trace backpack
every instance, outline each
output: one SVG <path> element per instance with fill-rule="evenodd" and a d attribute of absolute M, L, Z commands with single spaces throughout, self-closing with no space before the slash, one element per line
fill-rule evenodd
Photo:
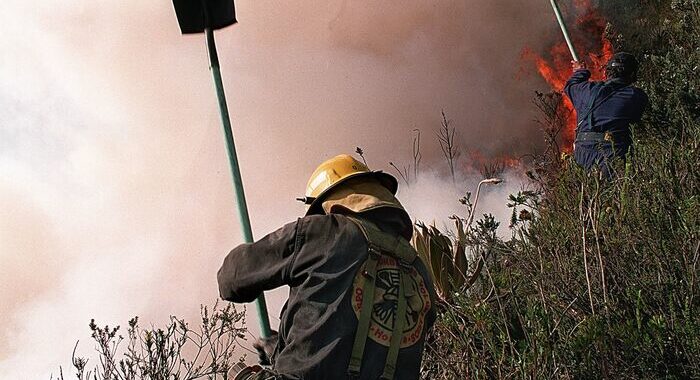
<path fill-rule="evenodd" d="M 353 295 L 354 302 L 361 303 L 358 319 L 358 325 L 354 340 L 351 357 L 348 368 L 348 375 L 351 380 L 359 378 L 362 360 L 367 339 L 370 338 L 370 326 L 375 305 L 375 293 L 378 277 L 378 265 L 382 259 L 386 260 L 387 256 L 398 262 L 398 286 L 397 305 L 395 310 L 390 337 L 386 333 L 389 343 L 386 361 L 381 379 L 392 380 L 394 377 L 398 355 L 402 344 L 407 316 L 407 302 L 408 298 L 415 295 L 415 281 L 410 277 L 416 273 L 413 264 L 418 254 L 406 239 L 381 231 L 373 222 L 353 216 L 347 217 L 359 227 L 367 241 L 368 247 L 368 256 L 362 270 L 361 301 Z"/>

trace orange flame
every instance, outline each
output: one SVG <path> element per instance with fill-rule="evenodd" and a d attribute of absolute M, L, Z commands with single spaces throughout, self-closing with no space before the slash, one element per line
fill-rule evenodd
<path fill-rule="evenodd" d="M 590 0 L 574 0 L 575 13 L 581 15 L 576 18 L 575 28 L 571 31 L 575 46 L 579 49 L 583 48 L 588 52 L 586 61 L 592 80 L 604 80 L 604 65 L 613 56 L 613 46 L 604 34 L 607 22 L 597 9 L 593 7 Z M 571 56 L 566 43 L 563 41 L 552 46 L 549 52 L 550 59 L 548 60 L 528 48 L 523 49 L 521 57 L 525 60 L 534 62 L 536 68 L 541 77 L 547 82 L 554 91 L 561 92 L 571 73 Z M 558 109 L 564 117 L 566 125 L 563 131 L 562 139 L 567 150 L 571 150 L 575 136 L 575 131 L 577 123 L 573 105 L 568 97 L 563 96 Z"/>
<path fill-rule="evenodd" d="M 495 156 L 491 155 L 485 155 L 478 149 L 470 149 L 467 153 L 469 165 L 472 170 L 495 169 L 498 171 L 507 169 L 511 169 L 520 167 L 521 163 L 520 159 L 504 154 Z"/>

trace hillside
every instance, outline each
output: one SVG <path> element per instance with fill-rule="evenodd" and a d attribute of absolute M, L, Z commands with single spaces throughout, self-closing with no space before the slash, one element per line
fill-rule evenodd
<path fill-rule="evenodd" d="M 700 51 L 700 1 L 624 1 L 601 2 L 601 9 L 610 23 L 605 33 L 616 49 L 635 53 L 642 63 L 638 85 L 650 96 L 650 105 L 641 124 L 635 127 L 636 152 L 626 167 L 616 167 L 619 176 L 610 182 L 582 172 L 569 156 L 541 157 L 536 168 L 529 174 L 537 190 L 513 195 L 512 239 L 497 239 L 493 222 L 486 218 L 456 235 L 449 245 L 433 244 L 433 257 L 462 249 L 478 258 L 465 267 L 467 276 L 479 271 L 478 277 L 468 289 L 452 287 L 445 297 L 424 365 L 423 378 L 546 378 L 683 379 L 700 377 L 700 330 L 698 272 L 700 249 Z M 424 230 L 422 239 L 439 243 L 439 232 Z M 460 284 L 459 270 L 451 270 Z M 479 270 L 479 259 L 487 263 Z"/>
<path fill-rule="evenodd" d="M 604 35 L 616 50 L 633 52 L 642 62 L 638 84 L 649 95 L 650 103 L 642 122 L 634 127 L 635 152 L 624 165 L 618 165 L 613 180 L 582 171 L 567 153 L 566 139 L 558 134 L 567 119 L 560 114 L 561 93 L 539 94 L 534 101 L 548 126 L 541 137 L 551 147 L 526 163 L 530 189 L 512 195 L 508 201 L 513 213 L 505 236 L 492 215 L 443 216 L 454 228 L 445 232 L 418 222 L 414 244 L 432 272 L 440 297 L 437 323 L 429 336 L 421 370 L 423 379 L 679 379 L 700 378 L 700 94 L 700 0 L 612 0 L 598 3 L 599 11 L 609 23 Z M 58 378 L 68 377 L 106 379 L 225 378 L 240 356 L 237 347 L 250 348 L 253 338 L 245 327 L 245 312 L 231 304 L 202 307 L 200 326 L 192 326 L 174 316 L 164 328 L 142 327 L 136 317 L 122 329 L 89 323 L 99 360 L 82 359 L 86 346 L 75 349 L 71 370 L 60 371 Z M 451 139 L 448 120 L 443 112 L 444 133 L 440 144 Z M 472 200 L 469 195 L 461 200 L 469 211 Z M 487 177 L 500 168 L 496 165 L 482 173 Z"/>

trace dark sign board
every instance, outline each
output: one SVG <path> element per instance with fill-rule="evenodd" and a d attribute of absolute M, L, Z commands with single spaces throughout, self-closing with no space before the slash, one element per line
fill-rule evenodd
<path fill-rule="evenodd" d="M 219 29 L 236 23 L 235 10 L 233 0 L 172 0 L 182 34 L 200 33 L 204 32 L 205 28 L 209 28 L 213 30 Z"/>

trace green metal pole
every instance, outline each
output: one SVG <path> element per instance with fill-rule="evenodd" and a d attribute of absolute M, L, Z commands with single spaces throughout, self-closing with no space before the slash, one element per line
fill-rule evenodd
<path fill-rule="evenodd" d="M 567 44 L 571 54 L 574 61 L 578 62 L 579 60 L 574 48 L 572 41 L 570 37 L 559 8 L 555 0 L 550 0 L 551 4 L 556 16 L 558 22 Z"/>
<path fill-rule="evenodd" d="M 206 28 L 205 31 L 211 70 L 216 90 L 221 118 L 226 141 L 228 156 L 230 163 L 235 193 L 238 206 L 239 218 L 243 233 L 244 242 L 249 243 L 253 242 L 252 231 L 238 162 L 227 104 L 221 76 L 220 67 L 213 32 L 210 28 Z M 261 336 L 265 338 L 271 336 L 271 331 L 265 298 L 263 293 L 255 301 L 260 324 Z"/>

